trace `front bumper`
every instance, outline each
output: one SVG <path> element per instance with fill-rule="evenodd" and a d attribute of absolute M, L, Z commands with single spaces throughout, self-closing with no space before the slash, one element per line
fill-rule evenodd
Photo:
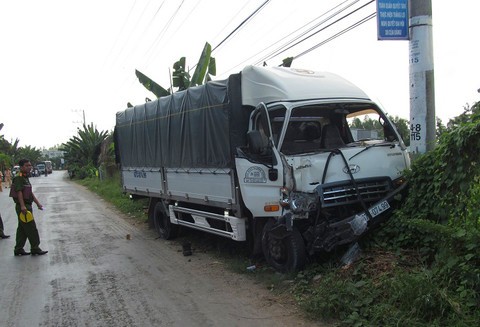
<path fill-rule="evenodd" d="M 407 189 L 407 183 L 404 183 L 399 187 L 386 195 L 386 196 L 369 208 L 368 208 L 371 214 L 369 215 L 364 211 L 338 221 L 329 224 L 324 232 L 316 236 L 312 246 L 315 251 L 330 251 L 337 246 L 350 243 L 356 241 L 363 235 L 376 226 L 390 217 L 394 211 L 395 205 L 403 199 Z M 389 208 L 374 216 L 372 213 L 378 204 L 384 204 L 384 201 L 388 202 Z"/>

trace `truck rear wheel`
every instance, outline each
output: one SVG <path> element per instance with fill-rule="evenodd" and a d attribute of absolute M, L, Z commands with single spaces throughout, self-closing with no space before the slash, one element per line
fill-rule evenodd
<path fill-rule="evenodd" d="M 276 237 L 270 234 L 270 231 L 275 224 L 275 220 L 269 219 L 264 227 L 262 235 L 262 248 L 264 256 L 268 264 L 272 266 L 276 270 L 283 273 L 291 272 L 302 269 L 305 265 L 306 261 L 306 254 L 304 241 L 299 231 L 295 228 L 287 235 L 281 238 Z"/>
<path fill-rule="evenodd" d="M 163 201 L 158 201 L 155 205 L 153 213 L 153 222 L 154 226 L 160 237 L 167 240 L 172 239 L 176 237 L 178 233 L 178 226 L 171 223 L 167 208 Z"/>

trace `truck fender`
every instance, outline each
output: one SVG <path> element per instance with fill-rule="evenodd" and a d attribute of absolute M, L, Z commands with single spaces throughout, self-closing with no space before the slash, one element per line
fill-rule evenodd
<path fill-rule="evenodd" d="M 292 232 L 293 230 L 293 226 L 292 213 L 288 212 L 277 220 L 270 231 L 269 230 L 269 235 L 274 238 L 278 239 L 282 239 L 289 236 Z"/>

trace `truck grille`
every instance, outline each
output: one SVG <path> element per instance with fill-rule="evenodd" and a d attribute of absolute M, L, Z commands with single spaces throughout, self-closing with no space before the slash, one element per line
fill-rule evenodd
<path fill-rule="evenodd" d="M 346 181 L 344 182 L 340 182 L 328 184 L 318 187 L 318 191 L 320 195 L 320 199 L 323 207 L 327 207 L 350 204 L 359 202 L 357 192 L 351 181 Z M 355 181 L 362 199 L 366 202 L 369 203 L 377 201 L 386 196 L 392 189 L 392 184 L 390 178 L 387 177 L 379 179 L 369 179 L 357 180 Z"/>

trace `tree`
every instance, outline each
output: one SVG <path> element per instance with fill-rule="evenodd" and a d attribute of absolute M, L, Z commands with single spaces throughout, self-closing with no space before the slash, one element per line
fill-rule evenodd
<path fill-rule="evenodd" d="M 449 120 L 447 124 L 447 129 L 450 131 L 461 125 L 465 123 L 472 122 L 472 121 L 476 115 L 477 117 L 480 113 L 480 102 L 477 102 L 471 106 L 470 107 L 467 103 L 464 107 L 464 112 L 458 116 L 455 117 Z"/>
<path fill-rule="evenodd" d="M 25 158 L 29 159 L 34 165 L 40 158 L 41 160 L 42 154 L 40 150 L 30 146 L 26 146 L 24 147 L 20 147 L 17 152 L 16 155 L 19 159 L 14 162 L 18 162 L 21 158 Z"/>
<path fill-rule="evenodd" d="M 438 117 L 436 119 L 436 133 L 437 139 L 442 135 L 453 130 L 461 125 L 465 123 L 474 121 L 480 114 L 480 102 L 477 102 L 472 105 L 466 104 L 463 108 L 464 112 L 461 114 L 449 120 L 446 127 Z"/>
<path fill-rule="evenodd" d="M 406 146 L 410 146 L 410 136 L 409 121 L 403 118 L 401 118 L 397 116 L 393 117 L 389 116 L 389 119 L 394 123 Z"/>
<path fill-rule="evenodd" d="M 72 137 L 67 143 L 63 144 L 61 150 L 65 152 L 65 159 L 67 163 L 69 172 L 80 178 L 90 177 L 94 176 L 98 167 L 99 163 L 98 161 L 101 150 L 102 143 L 110 134 L 106 131 L 99 132 L 93 124 L 92 122 L 90 125 L 83 125 L 83 129 L 78 129 L 77 136 Z"/>
<path fill-rule="evenodd" d="M 18 137 L 13 143 L 11 143 L 4 138 L 4 135 L 0 135 L 0 153 L 9 158 L 8 162 L 7 160 L 9 166 L 11 166 L 20 159 L 19 149 L 18 147 L 19 141 Z M 0 130 L 3 128 L 4 124 L 0 122 Z M 2 167 L 2 169 L 6 168 L 7 167 Z"/>
<path fill-rule="evenodd" d="M 379 136 L 383 138 L 384 132 L 383 127 L 379 121 L 371 118 L 367 115 L 365 116 L 363 121 L 357 117 L 353 119 L 350 125 L 352 128 L 369 130 L 373 130 L 377 131 Z M 410 142 L 410 134 L 408 121 L 406 119 L 400 118 L 397 116 L 393 117 L 389 115 L 388 117 L 396 127 L 399 133 L 404 141 L 406 146 L 409 146 Z"/>
<path fill-rule="evenodd" d="M 105 173 L 107 177 L 113 177 L 117 169 L 115 158 L 115 149 L 113 139 L 113 133 L 110 133 L 107 138 L 103 141 L 101 145 L 99 158 L 98 160 L 100 168 L 101 176 Z"/>

